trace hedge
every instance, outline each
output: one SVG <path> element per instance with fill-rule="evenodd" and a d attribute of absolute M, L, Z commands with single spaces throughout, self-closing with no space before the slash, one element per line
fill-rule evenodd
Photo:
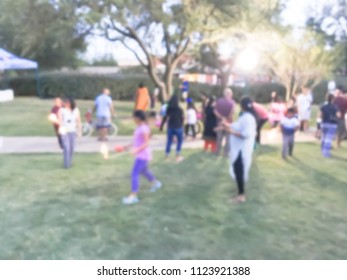
<path fill-rule="evenodd" d="M 52 73 L 40 75 L 40 93 L 42 98 L 51 98 L 57 96 L 72 96 L 78 99 L 94 99 L 97 94 L 101 92 L 104 87 L 109 88 L 114 99 L 125 100 L 132 99 L 139 83 L 143 81 L 151 90 L 153 87 L 153 83 L 147 78 L 143 76 L 134 75 L 130 78 L 126 76 L 98 75 L 75 74 L 67 73 Z M 14 91 L 16 96 L 36 96 L 36 84 L 35 77 L 31 76 L 22 77 L 14 78 L 9 81 L 11 87 Z"/>
<path fill-rule="evenodd" d="M 121 100 L 132 100 L 137 87 L 140 82 L 144 82 L 152 93 L 154 85 L 147 75 L 137 74 L 96 75 L 62 72 L 60 73 L 48 73 L 40 75 L 40 87 L 41 97 L 46 98 L 51 98 L 55 96 L 73 96 L 78 99 L 92 99 L 106 87 L 110 89 L 114 99 Z M 243 95 L 249 95 L 255 100 L 260 103 L 268 103 L 271 99 L 271 92 L 275 90 L 284 98 L 286 91 L 283 85 L 274 83 L 264 83 L 260 84 L 253 84 L 248 89 L 233 87 L 234 97 L 238 102 Z M 36 81 L 34 76 L 25 76 L 23 77 L 10 78 L 9 83 L 10 87 L 14 90 L 16 96 L 36 96 Z M 217 96 L 221 96 L 221 88 L 218 86 L 214 86 L 198 83 L 190 83 L 190 96 L 198 101 L 201 97 L 201 92 L 205 92 Z M 324 102 L 327 89 L 327 82 L 323 82 L 313 89 L 315 103 L 319 104 Z M 177 87 L 179 84 L 179 80 L 175 79 L 173 84 Z"/>

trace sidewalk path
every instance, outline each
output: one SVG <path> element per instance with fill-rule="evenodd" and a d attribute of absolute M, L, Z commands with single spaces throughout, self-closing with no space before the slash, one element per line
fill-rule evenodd
<path fill-rule="evenodd" d="M 58 146 L 57 139 L 54 137 L 0 137 L 0 154 L 24 154 L 29 153 L 62 153 Z M 101 142 L 97 142 L 96 138 L 83 137 L 77 139 L 76 148 L 76 152 L 81 153 L 85 153 L 100 152 Z M 264 131 L 262 135 L 262 144 L 269 145 L 281 145 L 281 134 L 274 135 L 267 131 Z M 119 136 L 112 138 L 106 143 L 109 149 L 112 150 L 115 145 L 123 145 L 131 143 L 132 137 L 130 136 Z M 151 147 L 155 150 L 162 150 L 165 148 L 166 138 L 164 135 L 154 135 L 151 140 Z M 183 143 L 183 148 L 194 149 L 201 149 L 204 145 L 202 140 L 191 141 L 193 140 L 188 140 Z M 298 133 L 296 136 L 296 142 L 317 142 L 317 141 L 312 134 L 308 134 Z"/>

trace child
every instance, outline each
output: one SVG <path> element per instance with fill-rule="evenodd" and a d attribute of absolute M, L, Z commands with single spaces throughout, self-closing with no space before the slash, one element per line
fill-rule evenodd
<path fill-rule="evenodd" d="M 291 108 L 289 108 L 286 115 L 280 122 L 280 125 L 283 137 L 282 157 L 285 161 L 289 153 L 289 156 L 293 156 L 294 143 L 294 139 L 295 133 L 299 128 L 300 124 L 298 120 L 295 116 L 295 109 Z"/>
<path fill-rule="evenodd" d="M 287 108 L 286 109 L 286 105 L 283 101 L 281 97 L 277 96 L 276 96 L 270 106 L 269 121 L 273 129 L 277 127 L 281 120 L 284 116 Z"/>
<path fill-rule="evenodd" d="M 63 143 L 61 135 L 59 133 L 58 111 L 62 108 L 62 100 L 60 97 L 56 97 L 54 100 L 54 106 L 51 110 L 50 120 L 53 124 L 54 129 L 57 137 L 60 149 L 63 149 Z"/>
<path fill-rule="evenodd" d="M 138 196 L 139 188 L 139 180 L 141 174 L 147 178 L 152 184 L 150 191 L 153 192 L 157 191 L 162 185 L 153 175 L 148 168 L 148 164 L 152 157 L 151 151 L 149 147 L 150 129 L 148 125 L 147 125 L 145 112 L 138 110 L 136 110 L 133 115 L 135 122 L 137 126 L 134 133 L 134 141 L 132 147 L 132 153 L 135 157 L 135 161 L 133 166 L 131 179 L 132 181 L 132 189 L 131 194 L 127 197 L 123 197 L 123 204 L 128 205 L 135 204 L 139 202 Z"/>
<path fill-rule="evenodd" d="M 90 110 L 89 108 L 85 114 L 85 118 L 86 122 L 89 122 L 87 123 L 92 124 L 93 120 L 93 116 L 91 108 Z"/>
<path fill-rule="evenodd" d="M 196 133 L 195 128 L 197 121 L 197 113 L 195 108 L 193 102 L 189 102 L 187 106 L 187 118 L 185 128 L 185 134 L 188 138 L 190 129 L 191 129 L 193 138 L 194 140 L 196 137 Z"/>

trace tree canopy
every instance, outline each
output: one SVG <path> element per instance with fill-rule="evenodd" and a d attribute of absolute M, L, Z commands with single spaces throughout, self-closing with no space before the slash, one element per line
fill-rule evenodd
<path fill-rule="evenodd" d="M 321 78 L 328 77 L 337 66 L 337 55 L 341 53 L 337 44 L 330 44 L 330 50 L 326 48 L 326 41 L 322 40 L 322 33 L 326 38 L 333 35 L 335 41 L 347 39 L 346 31 L 347 19 L 341 5 L 316 14 L 307 22 L 315 32 L 306 32 L 298 37 L 293 35 L 293 29 L 282 27 L 280 17 L 284 1 L 279 0 L 123 0 L 1 0 L 0 5 L 0 45 L 13 53 L 38 61 L 43 68 L 59 68 L 63 66 L 77 67 L 78 54 L 86 50 L 85 38 L 91 34 L 103 37 L 114 42 L 120 42 L 127 49 L 132 52 L 154 83 L 161 91 L 163 99 L 167 99 L 172 92 L 173 76 L 178 65 L 186 54 L 195 57 L 202 67 L 207 66 L 215 71 L 220 78 L 223 87 L 227 86 L 228 79 L 232 71 L 237 57 L 242 50 L 249 48 L 255 49 L 261 56 L 261 71 L 267 70 L 273 78 L 286 85 L 289 97 L 298 85 L 310 81 L 314 83 Z M 109 65 L 116 64 L 111 58 L 100 63 Z M 158 62 L 164 65 L 164 71 L 158 71 Z M 229 55 L 223 57 L 221 47 L 228 51 Z"/>
<path fill-rule="evenodd" d="M 38 61 L 41 67 L 46 69 L 59 68 L 63 66 L 77 66 L 77 52 L 82 52 L 86 49 L 85 38 L 89 31 L 88 27 L 81 25 L 78 12 L 75 1 L 62 0 L 58 1 L 40 0 L 2 0 L 0 3 L 0 46 L 18 55 Z"/>
<path fill-rule="evenodd" d="M 87 21 L 94 25 L 108 40 L 120 42 L 133 53 L 140 63 L 144 67 L 155 84 L 161 89 L 164 99 L 168 98 L 172 90 L 172 83 L 173 75 L 178 63 L 184 54 L 196 45 L 221 29 L 224 24 L 226 28 L 230 22 L 240 14 L 245 2 L 240 0 L 194 0 L 176 1 L 154 0 L 127 0 L 123 1 L 110 0 L 106 1 L 85 1 L 83 6 Z M 159 60 L 165 64 L 164 74 L 157 73 L 156 66 Z"/>

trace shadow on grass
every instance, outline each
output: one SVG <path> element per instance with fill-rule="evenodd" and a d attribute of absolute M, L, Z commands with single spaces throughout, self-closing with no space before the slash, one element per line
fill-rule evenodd
<path fill-rule="evenodd" d="M 256 147 L 255 154 L 256 156 L 260 156 L 273 153 L 278 151 L 278 147 L 274 146 L 266 145 L 259 145 Z"/>
<path fill-rule="evenodd" d="M 324 187 L 341 186 L 341 187 L 345 185 L 346 183 L 340 180 L 325 172 L 320 172 L 322 171 L 315 169 L 317 168 L 313 168 L 296 157 L 292 157 L 295 161 L 296 162 L 291 162 L 289 163 L 295 166 L 295 167 L 306 174 L 312 174 L 316 173 L 317 175 L 311 177 L 314 181 L 313 183 L 318 186 Z M 345 161 L 347 159 L 341 158 L 341 160 Z"/>
<path fill-rule="evenodd" d="M 347 162 L 347 158 L 344 158 L 339 156 L 333 155 L 332 158 L 333 159 L 338 161 Z"/>

